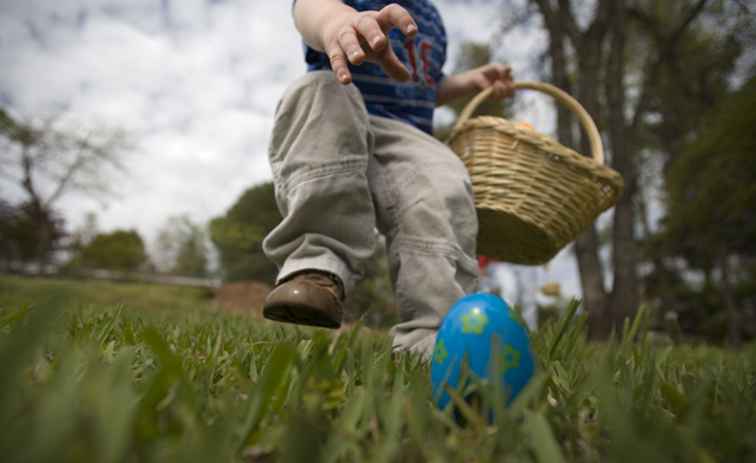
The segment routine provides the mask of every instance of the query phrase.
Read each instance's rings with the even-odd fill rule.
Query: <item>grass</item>
[[[737,352],[702,346],[654,346],[645,336],[643,312],[612,343],[597,345],[584,341],[584,320],[572,312],[531,336],[540,363],[536,377],[510,408],[497,413],[491,424],[467,407],[468,426],[460,426],[453,418],[453,410],[439,411],[432,406],[428,367],[411,355],[392,358],[388,336],[356,328],[337,334],[264,322],[215,310],[202,291],[152,286],[0,278],[0,426],[0,453],[3,461],[86,461],[109,462],[173,461],[276,461],[467,462],[654,461],[731,462],[756,460],[756,345]],[[485,401],[496,402],[491,386],[480,383]]]

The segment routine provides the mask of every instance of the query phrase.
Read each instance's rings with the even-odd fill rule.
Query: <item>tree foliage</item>
[[[237,200],[224,216],[213,219],[209,226],[211,240],[219,252],[222,272],[226,281],[236,281],[252,279],[272,283],[275,279],[277,271],[275,265],[266,258],[262,250],[262,240],[280,222],[281,217],[276,204],[273,183],[267,182],[247,189]]]
[[[754,159],[756,152],[756,82],[755,77],[743,87],[726,98],[705,117],[699,134],[670,166],[667,176],[668,206],[664,234],[669,245],[697,267],[713,261],[721,252],[756,257],[756,166]]]
[[[117,271],[137,271],[149,264],[144,242],[136,230],[116,230],[115,231],[96,235],[93,240],[77,251],[69,265],[71,267],[80,267],[90,269],[101,269]]]
[[[41,256],[47,257],[56,250],[61,239],[65,237],[64,220],[53,211],[37,209],[32,203],[23,203],[17,206],[13,206],[0,198],[0,265],[12,270],[25,263],[37,262]],[[41,234],[49,239],[43,240],[38,239]]]
[[[756,337],[756,287],[753,283],[756,252],[756,171],[753,161],[756,145],[756,77],[739,89],[733,92],[702,118],[696,137],[689,141],[670,164],[666,177],[667,207],[662,229],[649,240],[649,252],[654,254],[660,262],[648,277],[651,291],[649,295],[664,301],[681,316],[681,322],[690,333],[716,340],[726,339],[733,344],[744,338]],[[686,276],[692,271],[703,273],[703,285],[692,284]]]
[[[185,241],[180,245],[172,273],[185,276],[198,277],[203,277],[207,275],[207,269],[208,261],[204,233],[199,229],[195,228]]]

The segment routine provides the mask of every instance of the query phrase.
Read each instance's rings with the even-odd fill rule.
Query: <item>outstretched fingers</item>
[[[379,11],[375,17],[377,26],[385,33],[394,28],[398,28],[406,37],[412,39],[416,35],[418,28],[414,20],[407,10],[397,4],[390,4]],[[397,56],[390,45],[380,49],[372,48],[378,55],[379,63],[388,76],[396,80],[404,82],[411,79],[411,75],[409,71]],[[387,39],[386,44],[389,45]]]
[[[396,27],[406,36],[410,38],[414,37],[416,35],[418,28],[414,20],[407,10],[397,4],[389,4],[380,11],[377,16],[377,20],[383,30],[387,32],[387,31]]]
[[[333,71],[339,81],[343,84],[348,84],[352,82],[352,76],[348,64],[359,65],[366,60],[378,63],[391,78],[404,82],[411,78],[411,74],[397,56],[391,46],[387,33],[396,27],[407,37],[411,39],[416,35],[418,29],[416,24],[407,10],[397,4],[390,4],[378,12],[372,11],[355,15],[351,21],[342,24],[327,46],[326,51]]]
[[[392,47],[387,47],[379,56],[379,63],[388,76],[398,81],[403,82],[410,80],[411,76],[410,72],[396,55]]]
[[[358,20],[355,22],[354,27],[362,38],[373,52],[381,52],[388,44],[388,39],[381,27],[376,19],[376,15],[360,15]]]
[[[353,28],[344,28],[340,33],[338,37],[339,46],[345,53],[349,62],[355,65],[358,65],[362,63],[366,56],[365,52],[360,44],[357,34]]]

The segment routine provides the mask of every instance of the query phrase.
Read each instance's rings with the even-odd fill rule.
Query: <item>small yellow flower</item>
[[[463,322],[462,332],[468,334],[472,333],[477,334],[481,334],[484,330],[488,322],[488,318],[481,310],[476,308],[466,313],[462,317],[462,324]]]

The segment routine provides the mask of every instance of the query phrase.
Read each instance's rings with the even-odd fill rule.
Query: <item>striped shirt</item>
[[[437,88],[443,77],[442,68],[446,59],[447,37],[440,15],[434,5],[428,0],[343,0],[345,4],[359,11],[379,10],[391,3],[397,3],[407,10],[418,25],[418,31],[414,40],[408,40],[396,27],[389,32],[389,39],[396,55],[405,65],[412,75],[412,82],[403,83],[390,79],[377,64],[366,62],[359,66],[350,66],[353,82],[360,91],[370,114],[399,120],[410,124],[428,133],[432,133],[433,115],[437,98]],[[323,70],[330,70],[330,62],[326,55],[305,45],[305,55],[308,71]]]

